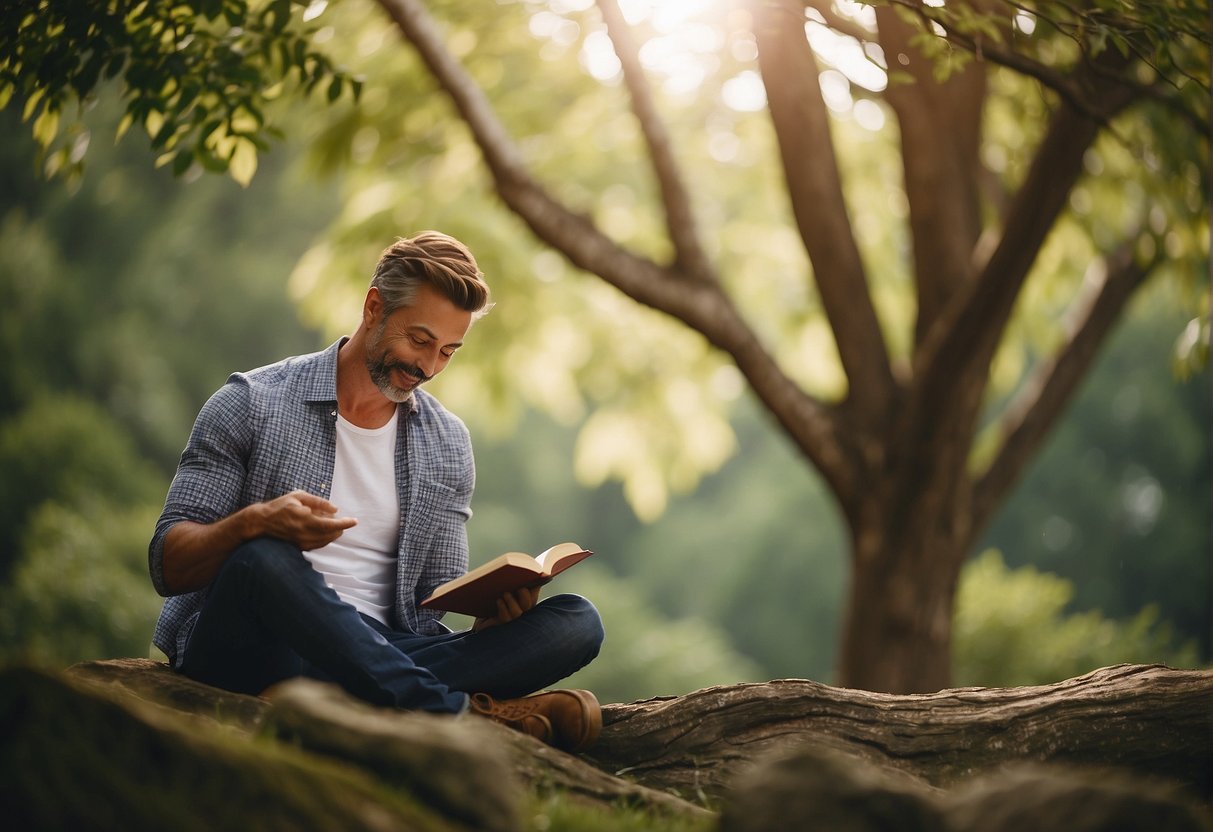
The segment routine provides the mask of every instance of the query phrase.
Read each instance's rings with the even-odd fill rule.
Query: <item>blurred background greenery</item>
[[[466,138],[427,92],[406,49],[384,58],[382,21],[353,4],[334,48],[354,63],[376,61],[380,87],[367,86],[363,108],[300,107],[283,115],[290,140],[263,156],[250,187],[194,171],[179,179],[152,165],[142,136],[110,143],[121,109],[103,96],[89,116],[95,134],[83,179],[45,181],[16,108],[0,112],[0,334],[7,358],[0,373],[0,658],[61,665],[85,659],[146,654],[159,604],[146,576],[146,543],[193,416],[230,372],[321,348],[349,329],[378,250],[396,235],[436,226],[472,243],[500,302],[434,390],[468,422],[477,448],[478,485],[470,531],[474,561],[573,539],[599,554],[559,583],[599,604],[609,631],[603,656],[576,679],[609,702],[680,693],[707,685],[793,676],[831,681],[848,566],[843,526],[823,485],[705,345],[546,254],[491,198]],[[953,658],[957,685],[1050,682],[1119,661],[1204,665],[1210,659],[1211,408],[1208,370],[1181,381],[1169,368],[1173,345],[1188,319],[1176,282],[1157,281],[1141,293],[1058,428],[962,575]],[[574,187],[602,187],[599,220],[638,249],[660,247],[660,229],[643,209],[644,172],[591,162],[610,142],[636,142],[635,131],[623,122],[603,126],[596,143],[580,142],[578,130],[600,119],[611,90],[571,77],[554,79],[543,109],[525,83],[539,58],[510,44],[536,35],[518,20],[472,59],[481,77],[497,75],[498,104],[522,135],[562,100],[564,124],[525,145],[540,171],[557,182],[562,165],[586,172]],[[728,272],[749,281],[792,247],[754,181],[776,176],[769,158],[729,179],[700,183],[728,241],[752,238],[765,255],[733,263]],[[804,364],[817,390],[838,383],[829,351],[805,324],[797,348],[826,356]],[[869,164],[862,145],[877,136],[848,125],[860,147],[850,144],[852,179],[878,190],[889,173]],[[743,300],[757,316],[802,290],[775,277]],[[871,232],[866,253],[898,274],[898,241]],[[1017,114],[1006,113],[997,130],[1013,131]],[[877,285],[882,302],[895,311],[897,299]],[[735,136],[762,129],[738,120]]]

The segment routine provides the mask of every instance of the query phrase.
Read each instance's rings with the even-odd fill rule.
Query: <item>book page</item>
[[[540,554],[535,559],[542,568],[545,574],[554,574],[589,555],[578,543],[566,542],[554,546]],[[563,558],[574,556],[570,562],[566,564],[562,563]]]

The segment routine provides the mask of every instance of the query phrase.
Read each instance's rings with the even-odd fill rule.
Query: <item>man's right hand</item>
[[[292,542],[303,551],[318,549],[338,539],[345,530],[357,524],[357,519],[350,517],[337,517],[337,507],[325,499],[301,490],[296,490],[275,499],[249,508],[254,509],[262,528],[260,534],[252,534],[249,538],[266,535]]]
[[[163,562],[165,584],[171,593],[178,594],[203,588],[211,582],[233,550],[244,542],[262,536],[271,536],[290,542],[306,552],[329,544],[357,522],[353,517],[337,517],[337,507],[325,499],[304,491],[294,491],[270,501],[252,504],[216,522],[207,524],[185,521],[176,523],[165,536]]]

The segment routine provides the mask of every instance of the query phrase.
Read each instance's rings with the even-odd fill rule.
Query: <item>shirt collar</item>
[[[347,336],[343,336],[322,352],[317,354],[317,361],[310,363],[306,369],[302,384],[304,401],[336,403],[337,399],[337,370],[338,350],[349,340]],[[415,413],[418,408],[415,392],[403,404],[406,413]]]
[[[315,402],[337,402],[336,384],[338,351],[348,338],[342,337],[316,356],[318,360],[309,363],[306,367],[302,381],[302,393],[304,401]]]

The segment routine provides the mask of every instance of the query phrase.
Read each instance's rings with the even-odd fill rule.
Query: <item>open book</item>
[[[519,552],[505,553],[457,578],[440,586],[427,598],[420,603],[421,607],[461,613],[476,617],[491,617],[496,615],[496,601],[504,592],[547,583],[556,575],[593,554],[576,543],[566,542],[554,546],[535,557]]]

